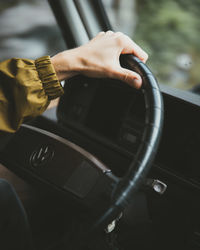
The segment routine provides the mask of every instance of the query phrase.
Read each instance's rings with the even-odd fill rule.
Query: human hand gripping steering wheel
[[[59,80],[69,79],[67,78],[80,74],[91,77],[99,78],[103,78],[107,77],[120,80],[127,83],[132,86],[136,88],[140,88],[142,84],[142,80],[139,74],[133,71],[128,69],[121,66],[119,60],[121,54],[131,54],[136,56],[144,63],[147,61],[148,57],[147,53],[143,50],[127,36],[120,32],[106,31],[108,32],[101,32],[95,37],[86,44],[74,49],[64,51],[54,56],[51,60],[53,64]]]

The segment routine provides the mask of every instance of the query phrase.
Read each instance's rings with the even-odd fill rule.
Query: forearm
[[[51,62],[54,68],[59,81],[61,81],[66,80],[78,74],[80,71],[81,59],[78,53],[78,48],[75,49],[67,50],[63,52],[57,54],[51,58]]]

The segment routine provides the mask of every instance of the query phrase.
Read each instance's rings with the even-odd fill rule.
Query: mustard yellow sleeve
[[[44,112],[48,105],[50,100],[57,98],[63,94],[63,89],[58,80],[54,69],[49,56],[45,56],[35,60],[23,59],[19,59],[15,58],[0,62],[0,130],[8,132],[15,132],[20,126],[23,121],[36,116]]]

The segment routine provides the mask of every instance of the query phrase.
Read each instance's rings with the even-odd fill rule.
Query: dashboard
[[[32,125],[46,130],[65,138],[81,147],[95,156],[107,166],[117,176],[124,176],[138,148],[145,121],[145,107],[143,94],[141,90],[136,90],[121,82],[109,79],[92,79],[78,76],[71,79],[65,83],[65,93],[60,99],[58,107],[47,111],[32,122]],[[153,222],[161,244],[166,241],[174,246],[176,241],[179,249],[180,242],[184,244],[183,237],[187,238],[188,248],[183,249],[199,249],[200,238],[199,217],[200,204],[199,200],[200,188],[199,148],[200,144],[200,100],[194,95],[189,93],[165,89],[162,85],[162,90],[164,102],[164,126],[161,140],[157,154],[152,167],[148,176],[149,178],[161,180],[168,186],[165,195],[161,196],[146,187],[142,187],[141,194],[145,195],[147,201],[148,211]],[[171,246],[166,248],[175,249]],[[175,241],[174,236],[178,237]]]
[[[145,106],[142,91],[136,90],[125,84],[119,81],[108,79],[97,79],[77,76],[68,81],[65,85],[65,94],[61,99],[57,110],[58,122],[62,128],[70,130],[70,139],[84,148],[96,156],[111,168],[116,175],[122,176],[126,171],[132,157],[136,153],[141,137],[145,120]],[[199,148],[200,142],[200,104],[198,105],[173,96],[164,94],[165,116],[163,135],[154,165],[161,170],[168,172],[200,188]]]

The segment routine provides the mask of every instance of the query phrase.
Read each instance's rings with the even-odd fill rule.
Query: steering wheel
[[[141,75],[143,84],[142,85],[142,91],[144,95],[146,115],[145,113],[145,124],[141,141],[140,145],[136,154],[129,167],[129,169],[125,176],[121,179],[120,179],[115,188],[112,195],[112,202],[105,212],[101,217],[96,223],[93,229],[101,227],[104,227],[113,220],[128,206],[132,199],[134,194],[139,188],[144,181],[148,173],[156,154],[158,147],[162,131],[163,126],[164,108],[162,96],[159,87],[155,78],[147,66],[141,61],[137,57],[130,55],[121,55],[121,64],[125,67],[135,71]]]
[[[110,181],[116,180],[110,193],[111,199],[110,204],[96,222],[92,229],[93,231],[106,226],[118,216],[129,204],[132,199],[133,195],[143,183],[153,161],[157,150],[163,125],[163,100],[157,83],[153,75],[146,65],[141,62],[138,58],[131,55],[122,55],[121,60],[121,65],[137,72],[141,75],[143,83],[142,87],[142,91],[144,95],[146,113],[144,129],[140,145],[135,156],[130,165],[127,173],[122,179],[116,178],[110,174],[109,170],[92,155],[79,147],[64,139],[58,136],[40,129],[25,125],[11,138],[9,142],[0,153],[1,162],[6,166],[12,170],[23,176],[27,176],[36,179],[46,185],[53,185],[62,192],[64,191],[71,192],[81,198],[85,197],[88,190],[93,188],[94,184],[92,178],[98,178],[99,172],[106,174],[106,178],[110,178]],[[86,177],[87,185],[79,183]],[[76,162],[79,166],[76,169],[75,174],[73,169]],[[91,163],[92,167],[85,163],[85,159]],[[70,159],[74,159],[69,168],[66,164],[70,164]],[[82,186],[87,186],[87,190],[81,190]],[[62,165],[58,171],[57,165]],[[69,176],[65,181],[64,175]],[[60,154],[59,155],[56,161],[56,154]],[[77,158],[82,159],[77,163]],[[59,158],[64,158],[62,162]],[[43,166],[48,165],[48,167]]]

